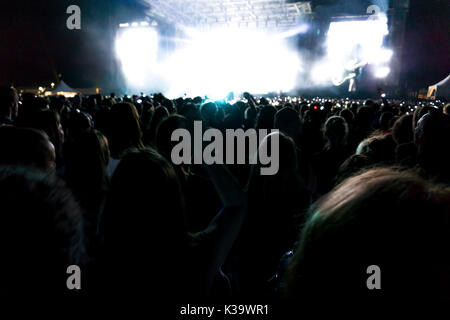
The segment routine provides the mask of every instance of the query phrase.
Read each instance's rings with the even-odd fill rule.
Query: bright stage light
[[[145,89],[149,81],[157,66],[158,40],[157,30],[151,28],[128,28],[120,29],[115,44],[117,56],[120,60],[123,73],[130,87],[134,89]]]
[[[379,68],[388,64],[392,57],[393,51],[383,47],[384,37],[389,34],[386,15],[379,15],[379,18],[359,21],[339,21],[331,23],[329,29],[326,42],[327,54],[325,58],[317,63],[313,70],[311,79],[314,84],[319,85],[323,85],[331,83],[339,83],[336,79],[341,78],[346,69],[351,70],[350,65],[364,64],[369,64]],[[384,67],[377,75],[385,74],[386,77],[389,73]]]
[[[266,33],[244,29],[236,29],[229,28],[206,32],[200,32],[196,30],[187,30],[191,39],[187,42],[186,46],[167,59],[162,69],[167,77],[170,88],[168,96],[176,97],[186,93],[193,96],[198,95],[205,95],[214,99],[224,98],[230,92],[240,93],[246,91],[260,94],[276,91],[288,91],[294,88],[297,75],[301,67],[300,60],[297,54],[288,48],[280,37],[264,34]]]
[[[378,78],[384,78],[388,76],[391,70],[389,67],[380,67],[376,69],[375,73],[375,77]]]

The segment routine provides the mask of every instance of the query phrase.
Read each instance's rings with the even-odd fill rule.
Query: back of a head
[[[0,235],[0,249],[2,253],[1,274],[8,275],[2,279],[0,287],[0,295],[14,296],[38,299],[49,296],[60,297],[70,293],[66,286],[67,275],[66,271],[69,266],[75,264],[83,267],[84,248],[82,230],[82,218],[77,204],[70,192],[53,174],[47,174],[41,171],[29,168],[9,167],[0,167],[0,200],[2,204],[0,224],[2,228]]]
[[[60,122],[60,117],[55,111],[48,109],[40,110],[28,115],[22,125],[28,127],[44,131],[48,136],[50,140],[53,144],[57,152],[61,152],[62,145],[64,140],[64,134]]]
[[[302,232],[298,247],[288,267],[285,292],[287,297],[296,301],[304,301],[307,307],[311,302],[315,305],[327,305],[349,301],[353,303],[367,303],[382,308],[388,305],[400,307],[415,301],[424,304],[438,301],[449,294],[449,283],[443,282],[450,266],[447,253],[449,249],[449,235],[450,190],[431,185],[412,173],[400,172],[389,169],[375,169],[346,180],[331,192],[319,200],[311,209],[311,216]],[[377,265],[381,271],[381,290],[368,290],[368,266]]]
[[[274,121],[275,115],[277,111],[276,108],[270,105],[266,105],[261,108],[257,117],[256,124],[256,129],[272,129],[274,126]]]
[[[176,250],[181,250],[181,246],[185,240],[186,234],[184,215],[184,203],[177,177],[173,168],[166,159],[152,149],[144,149],[129,152],[125,155],[118,166],[112,178],[110,189],[105,206],[104,221],[104,232],[106,240],[113,250],[115,256],[120,260],[116,263],[128,263],[126,259],[122,260],[118,257],[127,257],[144,261],[151,255],[156,259],[164,255],[176,255]]]
[[[396,120],[392,129],[392,132],[393,138],[397,144],[403,144],[413,142],[414,137],[413,136],[413,116],[411,115],[403,115],[403,116]]]
[[[364,140],[359,144],[355,154],[362,154],[367,156],[371,158],[375,162],[389,163],[394,161],[395,157],[395,152],[396,144],[391,134],[384,135],[375,135],[368,138]]]
[[[77,135],[76,137],[66,144],[65,150],[66,166],[65,174],[66,180],[71,188],[78,193],[83,192],[89,197],[98,197],[98,193],[107,190],[108,184],[108,180],[106,170],[107,165],[109,161],[109,148],[107,138],[101,133],[93,129],[89,129]]]
[[[139,121],[138,113],[134,105],[130,103],[118,103],[110,109],[107,134],[110,143],[111,155],[115,158],[120,158],[128,148],[139,148],[143,147],[142,140],[142,133]]]
[[[0,126],[0,165],[13,165],[30,166],[45,170],[52,170],[55,166],[55,149],[45,133],[37,130],[25,128],[18,128],[10,126]]]
[[[0,88],[0,120],[2,120],[1,118],[6,117],[10,117],[14,118],[17,117],[18,113],[18,95],[17,91],[13,88],[8,86],[1,86]]]
[[[348,134],[348,126],[345,119],[339,116],[331,116],[325,123],[323,129],[324,136],[327,140],[327,147],[331,149],[335,148],[340,147],[345,144]]]
[[[157,129],[156,136],[156,147],[159,153],[161,153],[169,162],[171,158],[171,154],[173,147],[178,143],[171,140],[172,134],[175,130],[180,129],[188,129],[188,121],[185,117],[178,115],[171,115],[160,123]]]
[[[301,122],[298,113],[293,109],[288,107],[284,107],[276,113],[274,120],[274,128],[278,129],[294,139],[298,138],[301,132]]]
[[[395,115],[391,112],[383,112],[380,117],[379,120],[380,128],[385,131],[389,131],[390,130],[390,126],[391,120],[394,116]]]
[[[216,116],[217,110],[218,112],[218,107],[215,103],[211,102],[207,102],[200,106],[200,113],[203,120],[209,124],[213,123]]]
[[[417,147],[418,155],[418,159],[421,167],[430,173],[435,176],[439,176],[440,180],[447,182],[450,182],[450,158],[448,150],[450,149],[450,118],[444,114],[433,112],[426,114],[419,120],[415,130],[414,140]]]
[[[273,175],[262,175],[260,170],[262,165],[260,163],[252,165],[248,185],[249,194],[255,196],[255,199],[270,199],[275,193],[285,193],[284,190],[295,189],[292,183],[299,182],[296,180],[298,167],[297,154],[295,144],[292,138],[281,132],[276,132],[268,135],[264,138],[259,147],[259,151],[271,153],[276,151],[271,149],[275,141],[271,141],[277,136],[278,137],[279,151],[279,169],[277,173]],[[275,197],[275,200],[280,200]]]

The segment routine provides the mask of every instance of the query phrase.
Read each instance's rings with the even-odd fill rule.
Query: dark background
[[[114,33],[118,23],[127,20],[139,19],[145,8],[145,2],[140,0],[0,0],[0,83],[9,83],[19,86],[32,86],[45,85],[58,80],[58,74],[62,74],[65,81],[74,88],[93,87],[113,87],[117,77],[117,67],[113,52]],[[411,0],[406,26],[405,45],[402,58],[402,84],[411,89],[418,89],[435,83],[446,77],[450,71],[449,60],[449,0]],[[315,12],[321,14],[363,14],[370,1],[321,0],[323,1],[312,1]],[[66,25],[67,15],[66,8],[73,4],[80,5],[82,13],[82,30],[67,30]]]

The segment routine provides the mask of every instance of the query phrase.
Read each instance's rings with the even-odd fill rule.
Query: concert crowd
[[[248,93],[230,101],[209,101],[200,97],[169,99],[160,94],[128,96],[42,97],[27,93],[20,94],[12,87],[1,87],[0,92],[0,250],[2,254],[0,291],[2,296],[27,297],[149,298],[155,304],[171,301],[178,304],[235,301],[258,303],[286,303],[296,313],[318,304],[347,303],[375,303],[379,305],[450,302],[450,106],[442,101],[401,101],[386,99],[310,98],[283,96],[255,97]],[[279,129],[278,133],[260,138],[261,146],[277,134],[279,139],[280,170],[273,176],[260,175],[259,164],[205,165],[172,164],[171,152],[176,143],[171,140],[172,132],[180,127],[191,131],[194,121],[202,121],[203,129]],[[70,264],[81,268],[81,289],[69,290],[67,286],[67,268]],[[378,266],[381,274],[381,290],[368,290],[368,266]]]

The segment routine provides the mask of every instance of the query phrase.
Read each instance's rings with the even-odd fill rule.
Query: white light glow
[[[152,28],[127,28],[120,31],[115,43],[117,56],[121,63],[123,73],[129,85],[134,88],[145,88],[147,83],[152,79],[148,78],[155,72],[158,49],[158,36],[156,30]]]
[[[187,30],[190,40],[186,45],[166,60],[162,68],[170,84],[170,89],[167,95],[174,97],[179,96],[185,93],[192,96],[199,95],[205,95],[214,99],[224,98],[228,92],[240,93],[246,91],[257,93],[266,93],[276,91],[288,91],[294,88],[297,75],[301,68],[300,60],[297,54],[288,48],[280,37],[268,35],[262,32],[240,29],[227,28],[206,32],[200,32],[196,30]]]
[[[375,77],[378,78],[384,78],[388,76],[391,70],[389,67],[380,67],[376,69],[375,73]]]
[[[327,55],[323,60],[317,62],[313,69],[311,80],[316,85],[324,85],[332,83],[336,84],[342,80],[346,70],[352,70],[351,66],[369,64],[379,67],[384,66],[392,59],[393,52],[383,47],[384,37],[389,34],[386,15],[380,14],[378,19],[359,21],[351,21],[331,22],[326,41]]]

